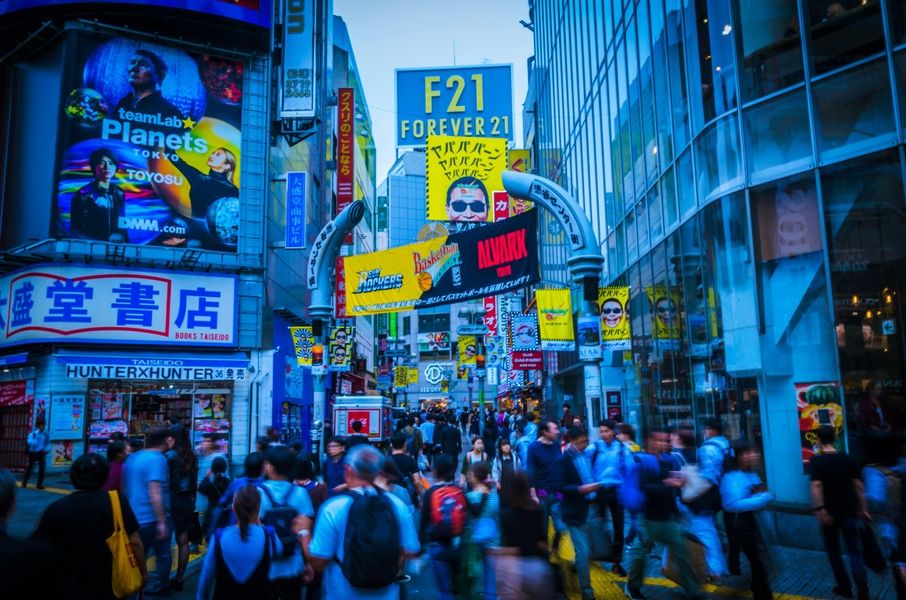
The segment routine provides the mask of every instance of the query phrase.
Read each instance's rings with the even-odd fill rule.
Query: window
[[[692,155],[691,150],[687,150],[677,161],[677,185],[681,218],[684,217],[696,208],[695,184],[692,167]]]
[[[403,336],[407,336],[411,335],[411,316],[403,316]]]
[[[718,193],[722,194],[742,182],[738,137],[737,122],[735,115],[731,115],[712,124],[694,143],[699,196],[704,204],[711,195]]]
[[[654,79],[654,84],[656,123],[656,146],[651,150],[657,154],[662,173],[668,168],[674,156],[673,151],[673,136],[670,106],[670,92],[668,82],[667,42],[664,24],[664,0],[651,0],[651,33],[653,48],[652,72]]]
[[[795,0],[739,0],[739,7],[743,61],[742,95],[744,99],[750,100],[795,84],[803,80],[803,67],[797,4]]]
[[[824,73],[869,56],[882,52],[884,48],[882,29],[881,4],[880,0],[811,0],[808,4],[809,32],[812,40],[812,61],[816,73]]]
[[[647,209],[649,222],[650,236],[650,240],[652,244],[656,243],[663,234],[663,218],[659,192],[660,186],[655,186],[650,191],[647,198]]]
[[[688,101],[686,87],[686,78],[684,58],[684,48],[682,32],[682,13],[680,0],[666,0],[666,11],[667,45],[670,81],[671,104],[673,113],[673,121],[675,137],[674,150],[675,154],[681,152],[690,141]]]
[[[801,170],[811,166],[811,138],[808,121],[804,116],[808,114],[804,88],[796,91],[745,110],[743,114],[744,125],[747,141],[747,156],[748,168],[753,178],[764,179],[776,178],[775,171]]]
[[[636,215],[638,238],[639,253],[643,254],[648,250],[650,241],[649,236],[649,229],[647,205],[647,198],[642,198],[636,206]]]
[[[733,29],[730,16],[729,0],[684,0],[684,10],[687,60],[693,127],[696,132],[714,118],[736,107],[736,64],[733,49]]]
[[[641,2],[638,7],[637,14],[639,65],[641,125],[643,141],[643,154],[647,179],[642,181],[640,188],[637,176],[637,187],[645,190],[648,184],[653,184],[658,174],[657,145],[655,134],[654,99],[650,30],[647,6],[647,2]]]
[[[660,195],[663,201],[665,219],[667,228],[670,228],[678,222],[679,215],[677,203],[677,198],[675,186],[674,170],[670,169],[659,183],[658,187],[660,191]]]
[[[635,214],[633,210],[630,210],[626,215],[624,223],[627,249],[627,257],[628,263],[632,263],[637,259],[639,254],[638,241],[635,219]]]

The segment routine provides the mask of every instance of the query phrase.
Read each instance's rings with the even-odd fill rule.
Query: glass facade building
[[[730,441],[761,446],[765,452],[768,483],[781,505],[804,505],[809,497],[802,463],[810,453],[813,425],[835,424],[851,452],[864,452],[875,431],[903,431],[906,414],[903,314],[906,303],[906,204],[903,187],[906,80],[906,1],[893,0],[537,0],[531,2],[535,47],[531,127],[538,174],[556,180],[579,200],[591,219],[606,257],[605,284],[630,287],[631,350],[605,359],[604,385],[622,389],[624,417],[646,431],[653,427],[692,427],[699,431],[705,419],[720,418]],[[544,261],[562,264],[565,251],[549,243]]]

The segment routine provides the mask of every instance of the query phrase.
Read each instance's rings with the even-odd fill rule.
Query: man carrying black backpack
[[[368,597],[382,599],[397,599],[400,594],[398,578],[404,560],[419,554],[420,546],[407,506],[398,498],[375,487],[374,480],[381,471],[384,457],[370,445],[357,445],[346,454],[344,465],[347,492],[330,498],[321,505],[313,537],[309,540],[305,531],[300,532],[307,557],[315,570],[324,573],[323,600]]]
[[[453,482],[455,474],[455,463],[448,455],[443,454],[436,457],[433,468],[437,483],[425,492],[422,503],[419,531],[420,540],[426,547],[426,552],[431,562],[440,599],[449,600],[454,597],[456,576],[460,566],[462,550],[462,537],[465,528],[467,503],[463,490]]]

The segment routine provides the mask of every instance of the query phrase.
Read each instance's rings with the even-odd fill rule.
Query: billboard
[[[336,213],[338,214],[354,201],[355,169],[355,157],[354,153],[355,135],[355,101],[354,88],[338,88],[337,156],[336,185]],[[351,244],[351,232],[346,242]]]
[[[313,333],[313,328],[310,326],[295,326],[289,328],[293,342],[295,355],[297,360],[297,364],[304,367],[312,367],[312,349],[315,343],[315,339]]]
[[[602,322],[601,334],[603,349],[611,351],[631,349],[631,342],[630,323],[627,313],[630,291],[629,287],[606,287],[598,289],[598,298],[597,303]]]
[[[538,280],[537,225],[536,210],[500,222],[380,252],[344,257],[346,315],[353,316],[401,311],[449,304],[519,289]]]
[[[345,319],[337,319],[330,331],[328,342],[329,359],[328,368],[329,371],[350,371],[352,353],[352,346],[355,335],[354,330],[353,321]]]
[[[396,70],[397,146],[422,146],[430,135],[492,137],[513,140],[512,65],[482,65],[473,67],[440,67]]]
[[[243,62],[192,53],[157,44],[123,38],[79,37],[61,97],[61,120],[53,230],[56,237],[158,246],[199,248],[235,252],[238,244],[240,211],[241,125]]]
[[[46,265],[8,274],[0,279],[0,347],[26,343],[93,343],[186,345],[201,346],[235,346],[237,337],[237,281],[234,276],[89,266]]]
[[[306,245],[306,186],[307,172],[286,172],[285,222],[285,249],[304,249]]]
[[[542,350],[551,351],[569,351],[575,349],[575,340],[574,336],[570,289],[538,289],[535,293]],[[536,211],[531,211],[526,214],[531,214]]]
[[[284,0],[283,11],[285,25],[283,29],[283,63],[281,69],[281,78],[279,108],[281,118],[314,118],[316,109],[315,102],[314,85],[316,73],[315,46],[315,0]]]
[[[501,175],[507,168],[507,158],[506,141],[502,139],[432,136],[427,140],[426,153],[427,220],[463,222],[485,222],[493,220],[493,213],[490,209],[491,193],[504,190]]]
[[[112,0],[93,0],[90,4],[110,4],[139,5],[143,7],[164,7],[192,11],[214,16],[237,20],[263,27],[270,27],[272,20],[272,4],[269,0]],[[4,0],[0,5],[0,16],[12,12],[26,9],[75,4],[89,4],[78,0]]]

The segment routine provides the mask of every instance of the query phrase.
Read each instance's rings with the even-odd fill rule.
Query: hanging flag
[[[598,289],[598,307],[602,322],[602,349],[610,351],[629,350],[631,346],[631,340],[630,323],[627,312],[630,291],[628,287],[607,287]]]
[[[311,326],[295,326],[289,328],[293,342],[297,364],[304,367],[312,367],[312,349],[314,345],[314,340],[313,331]]]
[[[557,351],[570,351],[575,349],[575,341],[573,329],[571,298],[570,289],[542,289],[536,291],[536,301],[542,350]]]
[[[329,361],[328,370],[333,371],[349,371],[350,369],[352,350],[352,344],[354,337],[353,320],[345,319],[336,319],[334,327],[331,328],[329,337],[328,350]]]
[[[478,346],[476,336],[459,336],[458,345],[459,364],[473,367],[476,363],[476,357],[478,353]]]

